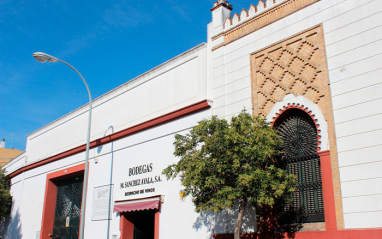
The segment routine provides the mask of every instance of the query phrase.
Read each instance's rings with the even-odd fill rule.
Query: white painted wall
[[[323,24],[327,58],[331,88],[336,132],[344,212],[345,228],[363,228],[382,227],[382,122],[382,26],[382,5],[380,0],[322,0],[314,4],[212,52],[212,81],[211,85],[214,104],[213,113],[225,118],[229,118],[233,115],[238,113],[244,108],[251,109],[250,72],[250,53],[254,52],[314,26]],[[222,39],[213,42],[209,39],[209,45],[217,45]],[[219,34],[210,29],[209,36]]]
[[[160,173],[168,165],[176,162],[177,158],[173,154],[173,142],[175,133],[185,133],[200,120],[211,116],[211,110],[206,110],[130,136],[96,148],[91,149],[89,165],[89,180],[86,211],[85,238],[108,238],[108,235],[118,234],[120,219],[118,213],[113,213],[110,223],[106,220],[92,221],[93,198],[94,188],[105,185],[112,184],[117,188],[121,181],[128,180],[128,168],[142,164],[148,161],[153,162]],[[21,238],[35,238],[36,233],[40,233],[47,174],[83,163],[84,153],[80,153],[28,171],[13,178],[11,191],[14,198],[11,221],[8,232],[15,236],[16,230]],[[195,210],[190,197],[183,202],[179,199],[180,183],[179,179],[167,181],[163,176],[163,183],[149,185],[149,187],[156,187],[157,191],[153,194],[147,193],[145,197],[155,195],[159,193],[165,197],[161,208],[160,217],[160,238],[179,238],[179,234],[184,238],[210,238],[212,232],[203,224],[198,229],[194,226],[200,216]],[[132,197],[123,197],[114,196],[113,200],[125,200],[132,199]],[[104,132],[111,134],[112,130],[106,128]],[[110,167],[113,158],[113,168]],[[8,238],[18,238],[13,236]]]
[[[211,116],[211,110],[206,110],[201,112],[161,125],[95,148],[90,150],[89,171],[89,179],[85,222],[85,238],[112,238],[112,235],[119,235],[120,218],[118,213],[112,213],[112,221],[104,220],[96,221],[92,220],[94,188],[101,186],[113,184],[114,188],[112,202],[135,199],[157,195],[162,195],[165,201],[161,204],[160,219],[160,238],[173,239],[181,237],[187,239],[201,238],[210,239],[213,233],[232,233],[237,215],[232,212],[217,215],[196,213],[190,196],[181,201],[179,193],[182,187],[179,179],[168,180],[162,175],[162,182],[146,186],[142,188],[156,188],[155,192],[134,196],[124,196],[124,191],[134,190],[139,188],[119,189],[120,183],[127,180],[141,178],[147,175],[142,174],[137,177],[129,177],[128,168],[152,162],[154,165],[155,175],[160,174],[163,169],[179,160],[173,154],[173,142],[175,133],[185,134],[200,120]],[[22,238],[33,238],[40,233],[47,174],[83,163],[84,153],[79,153],[28,171],[17,176],[12,179],[12,193],[14,201],[8,232],[13,236],[18,235]],[[253,231],[255,226],[255,219],[249,209],[244,221],[246,231]],[[112,133],[112,129],[105,129],[106,134]]]
[[[9,174],[15,171],[21,167],[24,166],[27,160],[26,153],[24,152],[4,165],[4,169],[6,169],[6,174]]]
[[[92,130],[91,140],[99,138],[203,100],[207,100],[207,56],[205,43],[194,48],[138,77],[93,101]],[[95,187],[113,183],[121,178],[114,179],[116,174],[123,178],[125,169],[134,165],[140,165],[143,160],[142,155],[146,154],[149,159],[154,158],[157,162],[156,167],[160,175],[162,169],[176,160],[172,153],[172,144],[175,132],[183,132],[196,124],[198,120],[211,115],[211,109],[188,116],[166,124],[90,150],[89,188],[87,199],[85,238],[107,238],[119,233],[119,217],[118,213],[113,213],[112,220],[92,221],[93,195]],[[14,201],[11,218],[4,232],[20,238],[34,238],[40,233],[47,174],[79,164],[84,163],[84,152],[26,171],[13,178],[11,190]],[[6,165],[9,174],[24,166],[51,156],[85,143],[87,119],[87,107],[86,105],[28,135],[26,152]],[[173,226],[176,221],[184,220],[184,227],[178,227],[169,234],[184,232],[191,238],[208,238],[210,233],[203,229],[197,231],[192,228],[192,221],[199,215],[194,212],[194,208],[190,200],[184,203],[179,201],[180,182],[176,180],[167,183],[163,178],[161,194],[168,195],[166,203],[162,207],[165,212],[160,220],[162,238],[177,238],[167,236],[166,231]],[[182,219],[177,216],[167,216],[170,206],[177,208],[176,212],[183,211]],[[111,168],[111,159],[114,159],[115,166]]]
[[[206,99],[207,95],[207,77],[206,48],[204,43],[194,48],[136,78],[117,88],[94,100],[93,105],[91,139],[92,140],[102,137],[105,129],[112,125],[116,132],[129,127],[200,101]],[[86,140],[88,113],[87,114],[88,107],[86,105],[78,109],[27,136],[27,145],[26,149],[29,163],[35,162],[80,145],[85,144]]]

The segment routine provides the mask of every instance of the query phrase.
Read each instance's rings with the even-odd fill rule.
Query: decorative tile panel
[[[252,71],[253,97],[253,104],[255,113],[265,117],[276,102],[281,101],[286,94],[301,95],[309,99],[319,105],[323,105],[323,98],[328,96],[329,90],[323,38],[320,33],[322,27],[316,27],[293,37],[252,54],[251,61],[253,72]]]

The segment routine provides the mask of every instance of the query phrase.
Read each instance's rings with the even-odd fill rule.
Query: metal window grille
[[[324,211],[320,162],[320,158],[317,154],[317,132],[316,127],[313,121],[306,113],[299,110],[292,110],[287,112],[277,127],[279,136],[283,139],[282,149],[284,153],[281,158],[281,162],[283,166],[288,172],[296,176],[298,183],[297,189],[292,195],[292,203],[285,207],[285,211],[295,211],[302,214],[303,222],[324,222]]]
[[[79,234],[79,226],[81,210],[83,179],[82,177],[77,177],[73,178],[67,179],[57,182],[57,194],[55,214],[54,223],[53,234],[53,238],[68,239],[77,239]]]

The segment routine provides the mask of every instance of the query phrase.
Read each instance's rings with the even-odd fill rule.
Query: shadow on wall
[[[211,239],[214,234],[226,234],[233,233],[236,224],[238,213],[234,210],[224,210],[218,213],[213,213],[209,211],[205,213],[200,213],[196,221],[194,222],[193,227],[195,230],[199,230],[203,227],[206,227],[211,234]],[[255,210],[251,207],[247,207],[243,218],[242,231],[244,233],[251,233],[253,234],[256,230],[256,216]]]
[[[20,239],[22,238],[21,227],[20,214],[18,210],[18,209],[14,212],[16,213],[12,213],[10,217],[6,219],[1,219],[0,224],[0,236],[4,239]]]
[[[297,210],[284,211],[285,204],[279,201],[279,204],[273,208],[259,208],[256,210],[251,207],[247,207],[243,218],[242,233],[241,238],[250,239],[270,239],[295,238],[295,233],[301,230],[303,221],[305,220],[303,213]],[[219,239],[233,239],[234,230],[237,219],[237,212],[233,210],[225,210],[218,213],[206,212],[208,213],[200,213],[197,219],[194,223],[193,227],[195,230],[199,230],[205,226],[210,233],[210,238]]]
[[[280,202],[273,208],[268,208],[266,207],[257,209],[258,213],[256,217],[258,228],[259,228],[257,238],[262,239],[268,239],[295,238],[295,234],[302,229],[303,223],[306,219],[305,215],[301,210],[295,209],[289,204],[289,210],[285,210],[285,203]]]

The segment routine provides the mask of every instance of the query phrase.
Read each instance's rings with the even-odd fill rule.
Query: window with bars
[[[283,141],[282,148],[283,154],[280,159],[280,162],[287,171],[296,176],[298,183],[296,190],[292,195],[292,203],[285,206],[285,211],[295,211],[302,214],[303,222],[324,222],[324,211],[320,162],[320,158],[317,154],[317,131],[316,126],[310,116],[303,111],[296,109],[290,109],[282,114],[275,124],[279,135]]]

